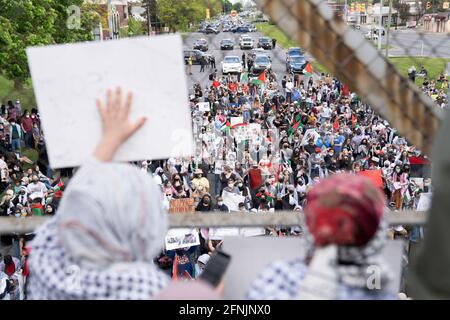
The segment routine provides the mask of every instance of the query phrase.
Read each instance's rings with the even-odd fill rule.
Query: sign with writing
[[[238,211],[238,207],[239,203],[244,203],[245,201],[245,197],[243,196],[232,193],[225,191],[223,191],[222,196],[224,204],[227,206],[230,211]]]
[[[426,211],[430,209],[431,207],[432,193],[422,193],[420,196],[420,197],[416,210],[419,211]]]
[[[301,144],[302,146],[307,145],[309,140],[312,139],[314,140],[314,143],[316,143],[318,138],[320,137],[320,136],[314,128],[312,128],[306,130],[303,138]]]
[[[174,199],[170,200],[169,207],[169,213],[191,213],[195,211],[194,198],[182,198],[178,199]]]
[[[198,106],[198,110],[202,112],[206,112],[210,111],[210,106],[209,102],[200,102],[196,105]]]
[[[195,229],[170,229],[167,234],[165,240],[165,250],[172,250],[189,247],[193,246],[200,245],[200,241],[199,234],[198,230],[194,228]]]

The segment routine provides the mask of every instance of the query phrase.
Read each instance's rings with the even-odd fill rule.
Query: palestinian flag
[[[352,126],[352,128],[356,128],[357,124],[356,123],[356,118],[355,114],[352,114],[351,122]]]
[[[303,74],[307,75],[312,76],[313,72],[313,70],[311,64],[308,62],[303,70]]]
[[[218,80],[216,79],[214,79],[212,84],[214,88],[215,87],[216,88],[220,86],[220,84]]]
[[[33,216],[42,216],[43,214],[43,207],[41,203],[34,203],[30,205]]]
[[[338,131],[339,127],[339,125],[338,116],[336,116],[333,123],[333,131],[336,132]]]
[[[266,82],[265,71],[263,71],[257,78],[252,80],[252,83],[255,84],[260,85],[265,83]]]
[[[240,126],[247,126],[248,124],[243,122],[241,123],[239,123],[232,126],[229,128],[233,129]]]
[[[245,71],[241,73],[240,82],[248,82],[248,71],[245,70]]]
[[[230,122],[227,121],[221,128],[220,130],[223,132],[228,132],[230,130],[231,126]]]
[[[293,130],[297,130],[297,129],[302,127],[301,119],[301,115],[299,114],[298,113],[295,117],[294,121],[292,126]]]

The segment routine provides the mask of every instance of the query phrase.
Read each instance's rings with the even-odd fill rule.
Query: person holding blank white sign
[[[146,118],[141,118],[132,124],[128,119],[132,98],[129,93],[123,105],[121,89],[117,89],[115,95],[108,90],[106,105],[98,100],[97,104],[102,120],[102,137],[95,150],[91,159],[86,159],[69,184],[56,214],[36,231],[36,237],[32,243],[29,263],[30,273],[27,292],[30,299],[150,299],[160,292],[168,283],[168,277],[153,264],[153,260],[163,246],[168,224],[165,210],[162,205],[160,189],[149,175],[134,166],[128,164],[110,163],[116,151],[124,142],[144,125]]]

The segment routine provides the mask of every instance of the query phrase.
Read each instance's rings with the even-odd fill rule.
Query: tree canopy
[[[14,81],[15,87],[21,87],[24,82],[29,78],[29,72],[25,49],[30,46],[48,45],[49,44],[91,40],[93,27],[96,17],[90,13],[81,11],[84,0],[0,0],[0,70],[7,78]],[[68,12],[68,8],[72,5],[76,6],[80,9],[80,17],[78,27],[74,28],[70,27],[70,22],[74,12]]]

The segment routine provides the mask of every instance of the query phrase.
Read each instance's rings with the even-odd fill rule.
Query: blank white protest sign
[[[81,165],[92,153],[101,137],[101,120],[96,105],[96,98],[106,102],[106,93],[108,89],[122,88],[123,101],[130,90],[133,94],[133,101],[129,118],[132,122],[144,115],[147,119],[145,125],[119,148],[115,156],[114,161],[133,161],[185,156],[191,155],[193,151],[193,141],[187,89],[182,51],[182,40],[180,35],[167,35],[163,36],[134,38],[101,42],[92,42],[28,48],[27,53],[34,89],[42,122],[51,168],[73,167]]]

